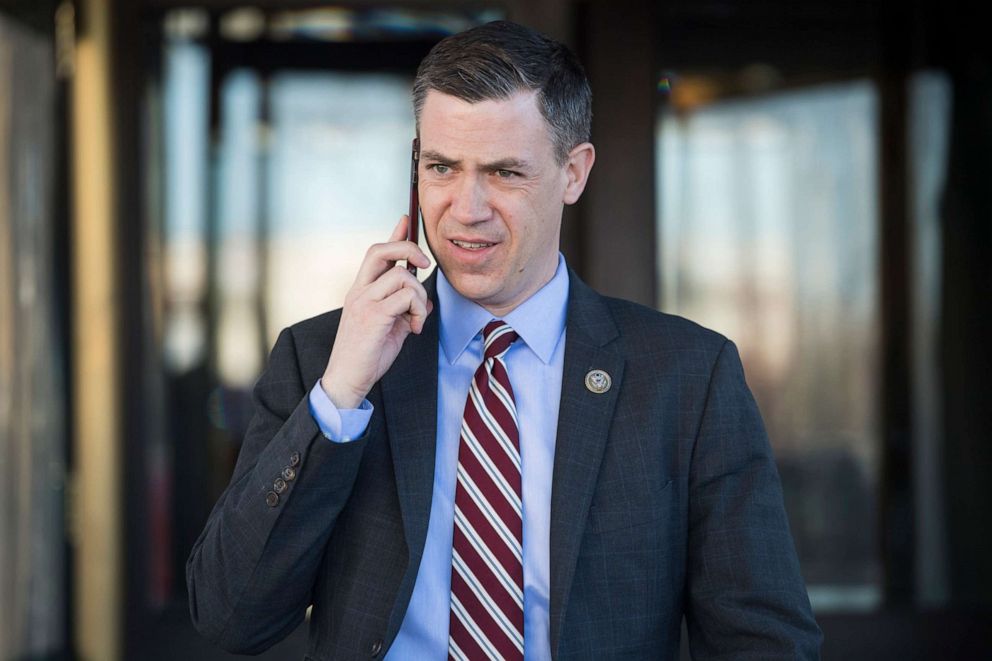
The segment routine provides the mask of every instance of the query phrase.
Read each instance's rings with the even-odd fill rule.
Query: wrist
[[[331,402],[338,410],[353,409],[358,409],[364,399],[364,394],[359,394],[346,387],[341,387],[339,383],[329,377],[326,373],[320,380],[320,386]]]

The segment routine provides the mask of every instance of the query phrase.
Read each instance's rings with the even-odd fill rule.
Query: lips
[[[491,247],[496,244],[490,242],[470,241],[451,239],[451,242],[458,247],[467,250],[480,250]]]

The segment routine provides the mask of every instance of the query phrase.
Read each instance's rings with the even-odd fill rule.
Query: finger
[[[425,322],[427,315],[427,300],[419,297],[415,291],[409,288],[402,288],[389,296],[381,302],[381,311],[386,314],[395,318],[405,317],[412,331],[419,333]]]
[[[369,248],[357,274],[355,284],[359,286],[367,286],[377,279],[391,268],[400,260],[406,260],[421,268],[426,268],[430,267],[430,261],[422,250],[413,242],[397,240],[392,242],[374,245]]]
[[[426,291],[420,282],[404,268],[394,266],[370,284],[362,293],[360,298],[371,302],[375,302],[383,300],[397,291],[404,287],[413,289],[422,299],[426,300]]]
[[[407,229],[409,218],[407,215],[402,215],[398,223],[394,228],[389,238],[389,242],[399,241],[405,239],[408,235]]]
[[[433,304],[430,300],[425,298],[422,302],[422,307],[418,306],[411,309],[411,316],[410,323],[412,332],[420,335],[433,308]],[[418,296],[417,302],[418,304],[422,301]]]

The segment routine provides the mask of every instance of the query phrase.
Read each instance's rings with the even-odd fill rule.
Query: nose
[[[485,181],[479,177],[466,175],[462,177],[454,191],[451,203],[451,214],[455,220],[466,225],[480,222],[490,219],[492,211],[489,201],[489,196]]]

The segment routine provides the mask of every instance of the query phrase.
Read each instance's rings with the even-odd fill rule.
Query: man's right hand
[[[430,260],[416,244],[406,240],[408,217],[404,215],[392,233],[388,242],[371,246],[365,256],[355,281],[346,296],[338,331],[327,366],[321,380],[321,386],[335,406],[340,409],[358,408],[372,386],[390,368],[408,334],[420,334],[433,307],[422,284],[397,260],[406,260],[419,268],[429,268]]]

